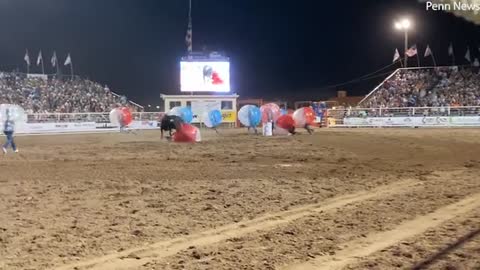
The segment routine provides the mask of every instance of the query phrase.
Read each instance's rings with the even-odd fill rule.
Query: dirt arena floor
[[[17,137],[20,153],[0,156],[0,269],[66,269],[84,270],[97,269],[190,269],[211,270],[274,269],[285,270],[340,269],[480,269],[480,129],[331,129],[316,131],[314,135],[300,134],[295,136],[266,138],[246,135],[246,130],[223,130],[221,136],[207,131],[201,133],[204,141],[196,145],[176,144],[159,141],[159,131],[134,134],[105,134]]]

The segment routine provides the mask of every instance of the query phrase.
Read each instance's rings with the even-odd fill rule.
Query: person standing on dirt
[[[306,123],[304,127],[310,135],[312,135],[314,131],[312,127],[307,123],[307,125]]]
[[[126,123],[126,122],[123,115],[120,118],[119,125],[120,123],[120,133],[129,133],[128,126]]]
[[[6,142],[3,146],[3,151],[5,155],[7,152],[8,147],[11,145],[12,148],[15,153],[18,153],[18,150],[14,141],[13,134],[14,134],[15,122],[11,119],[10,118],[9,110],[7,109],[6,111],[7,119],[4,124],[4,133],[6,137]]]
[[[247,130],[249,133],[251,128],[252,129],[253,129],[255,135],[258,135],[258,131],[256,127],[253,127],[249,126]]]
[[[268,122],[271,122],[272,127],[272,131],[273,130],[275,126],[274,125],[274,119],[272,110],[269,109],[267,112],[268,120],[267,118]]]
[[[248,125],[248,131],[249,133],[251,128],[252,129],[254,130],[254,134],[257,135],[258,135],[258,130],[257,132],[256,124],[254,125],[253,126],[251,122],[249,127]],[[248,112],[248,117],[249,121],[253,121],[251,120],[254,119],[253,114],[252,116],[252,112],[250,109]]]

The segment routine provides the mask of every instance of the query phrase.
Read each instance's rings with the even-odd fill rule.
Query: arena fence
[[[335,109],[329,109],[324,123],[326,126],[335,128],[342,127],[480,127],[480,105],[473,107],[422,107],[400,108],[357,108]]]
[[[50,113],[46,114],[28,114],[26,123],[17,123],[16,132],[26,134],[43,134],[64,133],[93,132],[119,132],[119,127],[112,125],[109,118],[109,113]],[[128,127],[132,129],[158,129],[158,119],[165,113],[159,112],[133,112],[132,115],[133,121]]]
[[[20,134],[44,134],[67,133],[77,133],[82,132],[86,133],[99,132],[120,132],[119,126],[115,126],[110,123],[109,113],[49,113],[45,114],[28,114],[26,123],[16,123],[16,132]],[[128,128],[138,130],[158,129],[158,125],[159,119],[164,116],[164,112],[132,112],[133,121]],[[235,122],[223,123],[222,127],[235,127]],[[202,127],[201,123],[199,126]]]
[[[27,117],[27,123],[57,123],[70,122],[74,123],[85,122],[93,122],[101,124],[104,123],[110,123],[109,116],[109,112],[105,113],[58,113],[36,114],[29,114]],[[165,113],[161,112],[132,112],[132,116],[134,121],[156,121]]]

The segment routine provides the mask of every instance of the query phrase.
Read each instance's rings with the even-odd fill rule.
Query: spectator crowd
[[[425,69],[401,69],[384,83],[360,105],[360,107],[377,108],[421,107],[435,107],[480,106],[480,73],[478,68],[441,67],[443,68]]]
[[[16,104],[24,108],[27,113],[74,113],[97,112],[107,112],[116,106],[127,105],[127,98],[114,94],[107,86],[103,86],[98,83],[89,80],[83,79],[64,80],[52,78],[34,77],[27,77],[21,74],[7,73],[0,73],[0,104]],[[135,111],[137,109],[134,105],[130,107]]]

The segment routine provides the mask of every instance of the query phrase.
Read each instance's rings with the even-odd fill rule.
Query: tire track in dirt
[[[373,234],[365,238],[348,242],[343,245],[345,248],[339,251],[333,256],[323,256],[308,262],[286,266],[281,270],[298,270],[341,269],[346,266],[355,262],[361,258],[372,254],[376,252],[396,244],[408,238],[424,233],[429,229],[440,225],[445,222],[468,213],[468,212],[480,207],[480,192],[456,203],[443,207],[432,213],[406,222],[389,231]]]
[[[375,198],[387,197],[396,194],[407,192],[415,188],[423,187],[423,183],[411,179],[407,179],[373,189],[340,196],[330,199],[320,203],[308,205],[289,210],[276,213],[270,214],[248,221],[231,224],[214,229],[184,237],[167,240],[144,246],[84,261],[58,267],[56,270],[69,270],[98,269],[107,270],[134,269],[147,263],[154,259],[164,258],[175,254],[192,246],[202,246],[211,245],[228,239],[234,237],[240,237],[257,231],[270,229],[296,220],[305,217],[310,214],[338,209],[346,205],[356,203]]]

